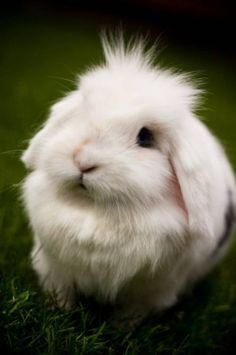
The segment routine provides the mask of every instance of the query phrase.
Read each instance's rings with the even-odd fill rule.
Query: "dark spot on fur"
[[[235,219],[235,213],[233,204],[231,198],[229,199],[229,203],[225,213],[225,224],[223,233],[220,238],[218,244],[217,249],[223,247],[228,240],[230,236]],[[231,193],[229,193],[229,197],[231,197]]]

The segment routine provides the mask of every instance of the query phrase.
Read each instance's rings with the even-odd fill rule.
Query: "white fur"
[[[32,139],[22,158],[26,166],[32,170],[23,185],[23,196],[26,208],[35,237],[32,258],[33,265],[45,290],[57,293],[59,303],[70,306],[74,296],[74,284],[79,292],[93,296],[102,301],[111,301],[146,311],[161,310],[174,304],[186,287],[208,271],[217,259],[217,245],[224,230],[224,217],[230,190],[234,205],[236,198],[234,177],[221,146],[194,114],[193,110],[197,104],[199,91],[191,83],[187,76],[178,74],[152,66],[150,53],[145,54],[139,42],[127,51],[122,43],[113,46],[103,41],[106,63],[89,71],[80,77],[78,88],[53,106],[49,118],[43,127]],[[156,144],[155,148],[144,148],[136,145],[136,136],[143,126],[150,128],[155,133]],[[85,191],[79,185],[79,170],[81,166],[96,166],[94,170],[84,174]]]

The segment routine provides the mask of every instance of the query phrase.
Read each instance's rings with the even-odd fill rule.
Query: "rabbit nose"
[[[82,164],[84,165],[80,164],[79,165],[79,169],[82,174],[87,173],[94,171],[97,167],[98,166],[92,165],[88,165]]]
[[[80,151],[77,149],[73,154],[73,160],[75,165],[76,165],[82,175],[83,174],[88,173],[94,171],[97,167],[93,162],[89,161],[84,161],[84,159],[81,159],[80,155]]]

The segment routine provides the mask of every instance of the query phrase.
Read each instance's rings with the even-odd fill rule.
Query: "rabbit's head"
[[[63,189],[73,186],[76,191],[80,191],[96,202],[120,202],[125,205],[129,204],[146,206],[165,199],[171,188],[182,210],[186,212],[186,206],[182,195],[179,177],[182,172],[176,168],[175,156],[178,155],[182,129],[188,126],[187,130],[191,130],[192,111],[197,100],[198,90],[190,84],[187,76],[156,68],[152,65],[150,52],[145,54],[141,44],[137,42],[132,48],[128,49],[121,43],[114,46],[104,41],[105,64],[89,71],[79,78],[78,88],[53,106],[48,120],[40,131],[33,137],[28,148],[24,153],[22,159],[26,166],[33,170],[43,170],[54,183]]]

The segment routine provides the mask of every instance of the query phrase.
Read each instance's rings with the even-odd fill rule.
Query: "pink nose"
[[[89,162],[81,162],[80,157],[77,151],[75,151],[73,155],[73,157],[74,163],[82,174],[91,172],[97,168],[93,163]]]
[[[79,165],[79,169],[81,172],[82,173],[88,173],[94,171],[97,167],[93,165],[81,165],[83,164]]]

